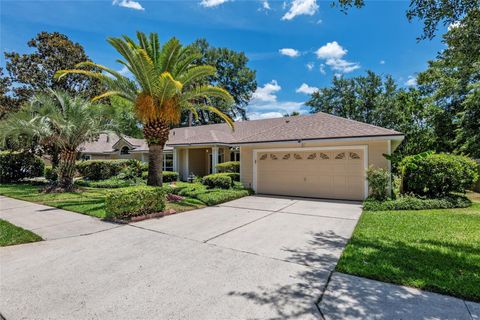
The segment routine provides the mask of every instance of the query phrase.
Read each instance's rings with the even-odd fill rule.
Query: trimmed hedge
[[[162,181],[165,183],[178,181],[179,175],[179,173],[178,172],[168,171],[163,171],[162,174]],[[142,177],[143,179],[147,179],[148,177],[148,172],[142,172]]]
[[[232,187],[233,185],[233,181],[231,177],[227,175],[222,173],[217,173],[219,174],[211,174],[206,176],[202,178],[202,183],[210,188],[215,188],[228,189]]]
[[[85,161],[77,162],[76,167],[77,171],[86,179],[91,180],[103,180],[108,179],[119,174],[123,168],[127,167],[130,160],[89,160]]]
[[[165,208],[165,190],[161,188],[141,186],[143,187],[137,187],[125,188],[109,192],[106,196],[105,201],[106,219],[123,219],[150,213],[163,211]]]
[[[226,162],[218,164],[215,166],[219,173],[239,173],[240,171],[240,162],[238,161],[228,161],[230,162]]]
[[[0,154],[0,183],[16,182],[26,178],[30,178],[39,177],[43,176],[44,172],[44,162],[39,158],[29,153],[19,152],[2,151]]]
[[[370,166],[366,172],[368,184],[369,185],[370,197],[377,200],[384,200],[388,198],[388,187],[390,179],[390,173],[386,170],[382,168],[377,168]]]
[[[448,154],[423,153],[417,155],[405,157],[400,164],[400,168],[402,176],[402,193],[411,193],[422,196],[434,197],[438,198],[443,197],[453,192],[463,193],[474,184],[478,177],[476,162],[468,157]]]
[[[418,210],[437,209],[460,208],[465,208],[471,206],[471,201],[467,197],[461,196],[450,196],[441,198],[429,199],[422,199],[417,197],[405,195],[394,200],[380,201],[373,199],[367,199],[363,204],[363,209],[367,211],[378,211],[401,210]]]
[[[248,190],[237,190],[231,189],[229,190],[209,190],[208,192],[197,195],[197,199],[203,202],[209,206],[220,204],[229,201],[230,201],[250,195]]]
[[[57,172],[53,170],[52,166],[45,166],[44,173],[45,178],[50,181],[56,181],[58,177],[58,176]]]
[[[145,184],[144,180],[137,179],[133,179],[129,180],[121,179],[117,177],[114,177],[109,179],[96,181],[86,180],[81,179],[74,182],[76,185],[80,186],[96,188],[120,188],[133,186]]]

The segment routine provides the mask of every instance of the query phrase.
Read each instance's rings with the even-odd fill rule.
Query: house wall
[[[304,148],[313,147],[347,146],[360,145],[368,145],[368,165],[371,165],[375,167],[389,169],[389,161],[382,155],[388,153],[388,141],[359,141],[351,142],[344,141],[346,142],[309,142],[284,144],[280,143],[260,144],[253,146],[240,146],[240,169],[241,181],[245,187],[251,188],[253,185],[253,149],[295,148],[304,147]]]
[[[201,148],[197,149],[189,149],[189,173],[193,173],[197,176],[204,176],[204,175],[208,174],[206,162],[207,162],[207,153],[205,148]]]

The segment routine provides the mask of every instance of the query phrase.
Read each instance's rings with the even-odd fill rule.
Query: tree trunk
[[[75,168],[76,152],[75,150],[63,150],[60,155],[60,162],[58,168],[58,187],[66,191],[72,191],[74,186],[73,184],[73,180],[75,172]]]
[[[155,121],[151,121],[146,124],[143,129],[145,138],[149,146],[149,169],[148,174],[147,185],[154,186],[162,186],[162,179],[163,157],[163,151],[165,144],[168,139],[169,131],[169,126],[161,120],[157,120]]]

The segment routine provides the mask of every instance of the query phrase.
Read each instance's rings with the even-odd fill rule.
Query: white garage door
[[[256,188],[258,193],[267,194],[339,199],[360,200],[364,198],[365,178],[364,153],[363,149],[337,149],[333,150],[291,151],[273,152],[266,151],[257,152],[256,167]]]

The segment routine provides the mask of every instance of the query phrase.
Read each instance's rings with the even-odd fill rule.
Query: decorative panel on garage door
[[[288,151],[280,152],[258,152],[257,157],[257,193],[339,199],[349,199],[358,200],[363,199],[365,174],[364,169],[364,155],[362,149],[341,149],[337,150]]]

